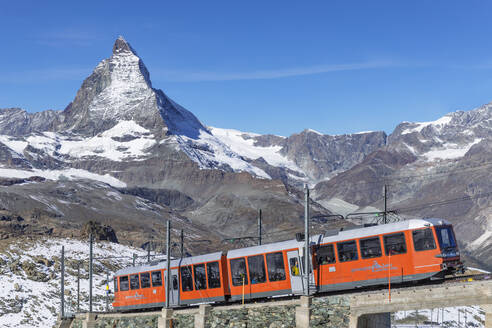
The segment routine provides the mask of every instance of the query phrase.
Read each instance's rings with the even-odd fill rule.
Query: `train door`
[[[296,251],[291,251],[287,252],[287,255],[289,266],[291,282],[291,289],[293,294],[303,294],[303,281],[301,273],[300,259],[298,250],[294,250]]]
[[[171,268],[171,277],[170,281],[171,281],[169,293],[170,297],[169,301],[169,305],[170,307],[174,307],[179,306],[179,287],[178,270],[177,268],[173,268],[172,270]],[[167,280],[167,271],[165,271],[166,282]]]

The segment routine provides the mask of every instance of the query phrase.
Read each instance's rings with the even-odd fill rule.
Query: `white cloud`
[[[345,71],[394,67],[400,65],[390,61],[372,61],[366,62],[346,64],[322,65],[266,70],[258,70],[247,72],[223,72],[201,71],[156,70],[152,73],[153,77],[162,80],[177,82],[221,81],[244,80],[272,79],[319,74],[341,71]]]

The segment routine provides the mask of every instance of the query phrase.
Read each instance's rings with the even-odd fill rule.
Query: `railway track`
[[[453,277],[445,278],[444,281],[445,283],[460,282],[467,282],[484,280],[488,280],[492,279],[492,274],[488,273],[482,273],[480,274],[471,274]]]

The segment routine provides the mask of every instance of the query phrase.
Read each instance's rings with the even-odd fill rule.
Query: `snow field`
[[[44,327],[52,327],[55,323],[60,307],[60,276],[59,259],[61,255],[61,247],[65,245],[65,295],[66,313],[76,311],[77,289],[76,269],[73,267],[76,260],[86,259],[80,269],[81,305],[82,310],[88,310],[88,266],[89,244],[78,240],[66,239],[51,239],[43,238],[36,241],[16,241],[0,254],[1,261],[6,263],[0,276],[0,285],[2,289],[0,296],[0,327],[19,328]],[[94,260],[93,307],[94,311],[101,311],[105,309],[105,298],[106,272],[109,272],[109,288],[113,289],[112,280],[112,274],[115,270],[125,266],[131,265],[133,252],[141,256],[147,255],[144,250],[107,242],[94,242],[94,257],[120,257],[125,255],[129,258]],[[14,262],[20,263],[29,262],[34,263],[37,271],[49,275],[50,279],[45,282],[31,280],[23,270],[11,270]],[[54,263],[48,266],[36,261],[36,257],[41,257]]]
[[[410,311],[399,311],[395,313],[392,322],[392,328],[398,328],[416,327],[423,328],[477,328],[484,328],[485,314],[483,310],[478,306],[463,306],[461,307],[453,307],[433,309],[429,309]],[[428,321],[424,325],[424,321]]]
[[[96,174],[85,170],[72,168],[63,170],[44,170],[34,169],[30,171],[16,169],[0,168],[0,177],[13,178],[28,178],[34,176],[40,176],[52,180],[57,180],[66,179],[73,180],[84,179],[88,179],[102,182],[118,188],[125,188],[127,184],[113,177],[108,174],[102,175]]]

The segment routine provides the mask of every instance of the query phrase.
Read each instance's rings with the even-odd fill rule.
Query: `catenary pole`
[[[81,312],[80,311],[80,261],[78,261],[77,268],[77,313]]]
[[[305,266],[304,264],[305,271],[304,269],[305,277],[305,290],[304,294],[309,296],[309,254],[310,256],[309,247],[310,242],[309,231],[309,189],[307,184],[304,185],[305,195],[305,248],[304,252]]]
[[[180,234],[180,255],[182,259],[184,255],[184,231],[185,230],[181,229]]]
[[[170,256],[170,233],[171,227],[169,219],[167,222],[166,254],[166,273],[167,271],[165,286],[165,292],[166,296],[165,303],[166,308],[169,308],[170,302],[169,303],[170,289],[170,283],[171,279],[170,264],[171,257]]]
[[[260,208],[258,211],[258,245],[262,245],[262,211]]]
[[[384,212],[383,216],[384,220],[384,224],[388,223],[387,222],[387,193],[388,189],[386,183],[384,186]]]
[[[150,263],[150,258],[151,246],[150,241],[149,241],[147,252],[147,262]]]
[[[109,274],[110,273],[106,272],[106,312],[109,312]]]
[[[90,241],[90,245],[89,264],[89,313],[92,313],[92,295],[93,275],[93,235],[91,232],[89,237]]]
[[[60,307],[60,312],[61,318],[64,318],[65,316],[64,301],[64,276],[65,272],[64,246],[62,246],[61,255],[61,279],[60,298],[61,302]]]

